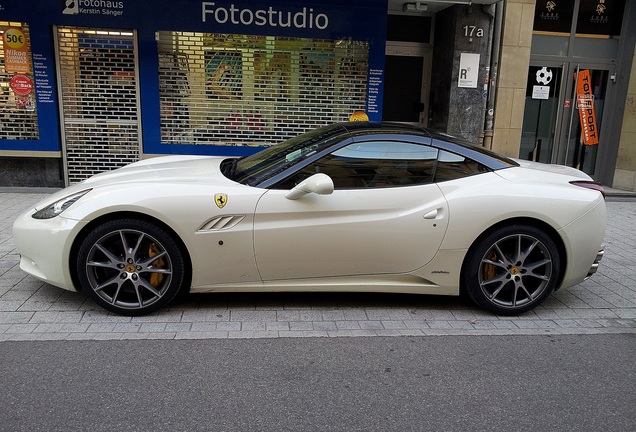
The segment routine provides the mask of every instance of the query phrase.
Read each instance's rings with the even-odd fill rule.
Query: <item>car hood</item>
[[[229,181],[220,171],[220,163],[227,157],[193,156],[174,155],[158,157],[139,161],[115,170],[98,174],[87,179],[82,184],[88,187],[143,181],[144,182],[163,182],[167,181],[174,182],[208,182],[212,180]]]
[[[579,178],[585,180],[593,180],[590,176],[583,172],[575,168],[562,165],[552,164],[548,164],[518,159],[514,159],[521,167],[536,170],[548,172],[570,176]]]
[[[157,190],[164,190],[168,184],[184,188],[195,185],[213,184],[229,188],[238,184],[224,176],[220,170],[220,163],[228,157],[178,155],[173,156],[163,156],[144,160],[110,171],[95,175],[85,180],[58,191],[36,204],[35,208],[39,210],[48,206],[62,198],[84,190],[102,191],[104,193],[133,185],[146,186],[158,185]]]

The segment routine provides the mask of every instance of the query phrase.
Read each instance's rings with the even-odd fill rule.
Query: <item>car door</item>
[[[263,280],[406,273],[415,270],[430,261],[437,252],[445,234],[448,222],[447,204],[438,186],[432,183],[438,151],[430,146],[396,141],[368,141],[352,143],[304,167],[265,193],[257,204],[254,223],[254,243],[257,266]],[[326,174],[332,178],[336,189],[329,195],[307,194],[297,199],[289,199],[285,196],[298,182],[317,173]]]

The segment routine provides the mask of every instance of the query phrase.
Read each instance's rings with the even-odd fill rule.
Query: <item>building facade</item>
[[[636,37],[636,2],[620,0],[510,0],[506,2],[505,25],[502,36],[500,75],[497,87],[497,112],[494,122],[493,149],[511,155],[543,162],[565,164],[579,168],[608,186],[631,191],[636,191],[636,146],[634,122],[634,48]]]
[[[434,127],[514,157],[577,166],[608,186],[636,190],[636,156],[634,46],[636,14],[634,2],[622,0],[469,0],[443,1],[352,0],[346,3],[330,0],[299,3],[295,1],[107,0],[0,0],[0,186],[63,186],[143,158],[164,154],[245,155],[318,126],[349,119],[354,112],[364,112],[371,121],[397,121]],[[583,80],[588,82],[587,94],[578,95]],[[589,140],[590,126],[597,139]]]

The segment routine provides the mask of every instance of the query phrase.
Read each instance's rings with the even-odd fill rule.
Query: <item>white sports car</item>
[[[539,305],[553,290],[577,284],[594,273],[602,256],[606,213],[603,189],[587,175],[573,168],[512,160],[431,130],[394,124],[346,123],[320,128],[247,157],[167,156],[145,160],[96,176],[52,195],[18,218],[13,227],[22,270],[46,282],[65,289],[86,291],[100,306],[123,315],[142,315],[167,305],[179,292],[278,291],[367,291],[455,295],[464,290],[478,305],[498,314],[518,314]]]

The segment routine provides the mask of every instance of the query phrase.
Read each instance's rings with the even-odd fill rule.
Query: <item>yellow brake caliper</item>
[[[486,281],[491,279],[495,277],[495,266],[491,264],[486,264],[483,269],[483,280]],[[496,252],[495,254],[494,250],[487,258],[492,261],[495,261],[497,258]]]
[[[159,273],[152,273],[150,279],[150,284],[155,288],[159,286],[163,279],[163,274]],[[149,245],[149,257],[153,257],[159,254],[160,250],[154,243]],[[154,268],[162,269],[165,265],[164,259],[160,258],[151,263]]]

